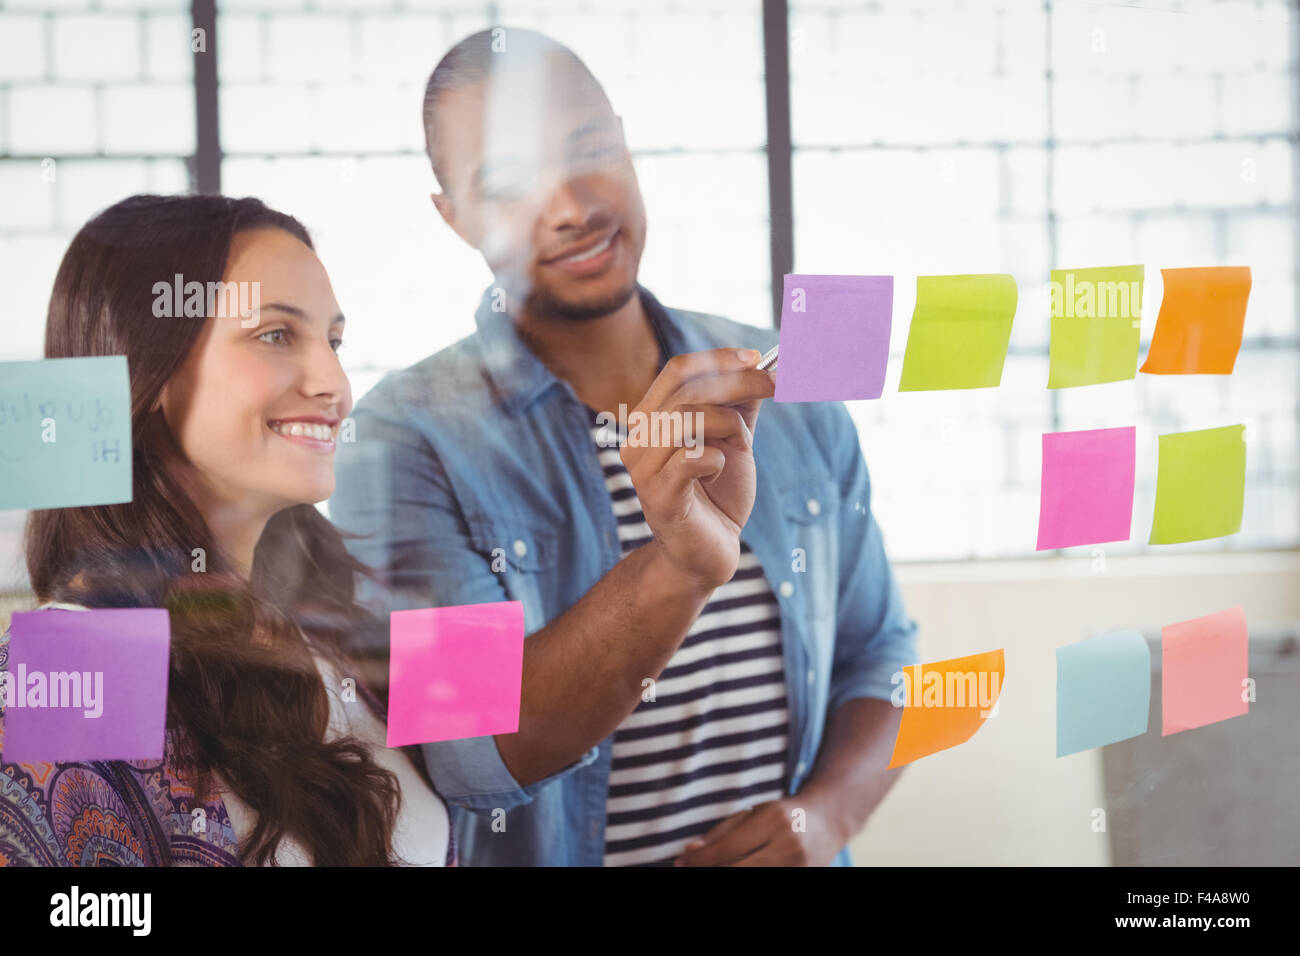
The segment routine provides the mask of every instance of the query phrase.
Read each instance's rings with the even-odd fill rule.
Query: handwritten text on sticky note
[[[132,463],[130,401],[127,362],[123,355],[0,363],[0,509],[38,509],[120,503],[132,500]]]

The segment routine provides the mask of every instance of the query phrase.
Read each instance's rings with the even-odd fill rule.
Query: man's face
[[[601,91],[582,70],[563,56],[549,55],[514,63],[485,83],[443,93],[437,106],[445,194],[434,199],[454,230],[483,254],[496,279],[512,299],[539,317],[582,319],[605,315],[626,303],[635,293],[637,270],[645,239],[645,211],[620,122]]]

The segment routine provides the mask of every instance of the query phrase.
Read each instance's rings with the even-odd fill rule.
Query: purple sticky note
[[[390,675],[387,743],[390,747],[517,732],[521,692],[524,619],[522,603],[518,601],[391,612],[390,619]]]
[[[1043,434],[1040,510],[1037,550],[1128,540],[1130,535],[1135,469],[1136,430],[1134,426]]]
[[[6,762],[35,762],[162,759],[164,752],[170,642],[170,617],[165,609],[123,609],[65,610],[53,609],[12,614],[7,675],[0,680],[5,708],[3,755]]]
[[[779,402],[836,401],[879,398],[883,391],[888,355],[892,316],[893,276],[810,275],[788,274],[784,278],[784,292],[774,399]]]

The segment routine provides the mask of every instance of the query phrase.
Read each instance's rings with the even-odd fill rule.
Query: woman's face
[[[351,412],[351,389],[335,352],[342,341],[344,322],[323,265],[310,248],[284,230],[265,228],[236,235],[223,282],[258,284],[238,287],[241,300],[261,308],[243,316],[221,309],[208,322],[181,369],[167,384],[162,395],[163,415],[189,461],[198,469],[203,483],[199,498],[207,505],[269,515],[287,506],[324,501],[334,490],[333,458],[340,422]]]

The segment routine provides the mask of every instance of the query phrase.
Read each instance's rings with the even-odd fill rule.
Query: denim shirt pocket
[[[781,491],[781,502],[791,546],[792,585],[796,602],[819,644],[833,619],[838,577],[838,534],[840,502],[837,485],[829,475],[822,473],[800,475]]]
[[[471,515],[466,518],[473,547],[484,557],[493,572],[499,575],[508,599],[522,602],[525,615],[525,633],[531,633],[544,625],[548,619],[545,596],[557,593],[555,577],[558,557],[558,542],[555,532],[513,519]]]

